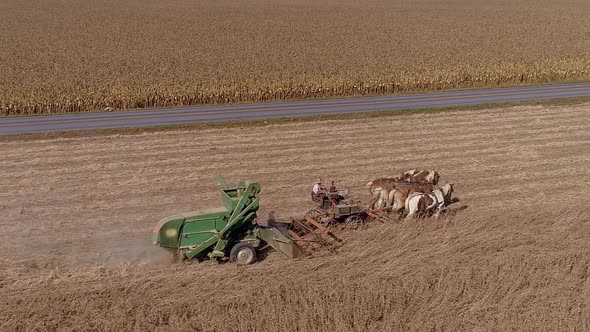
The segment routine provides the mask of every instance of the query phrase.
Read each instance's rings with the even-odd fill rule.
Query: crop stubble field
[[[0,247],[0,330],[19,330],[282,331],[494,330],[505,331],[589,330],[590,326],[590,245],[589,170],[590,103],[573,106],[531,107],[423,114],[356,120],[336,120],[238,128],[163,132],[139,135],[0,142],[0,225],[3,236]],[[444,182],[455,182],[458,196],[468,208],[450,219],[370,224],[369,229],[339,234],[346,242],[336,253],[318,252],[310,258],[288,261],[273,252],[264,260],[248,267],[211,263],[170,265],[162,251],[150,245],[151,230],[158,219],[177,212],[220,206],[214,175],[221,172],[231,182],[247,178],[262,182],[261,221],[273,209],[283,221],[310,208],[308,191],[317,178],[341,180],[360,200],[369,198],[364,183],[377,176],[395,174],[412,167],[437,168]]]
[[[590,73],[590,2],[583,0],[501,0],[497,1],[471,0],[448,1],[436,0],[400,1],[369,0],[365,1],[305,0],[202,1],[112,0],[90,1],[66,0],[2,0],[0,6],[0,113],[7,115],[101,110],[105,108],[160,107],[192,104],[241,102],[373,94],[527,83],[537,83],[588,78]]]

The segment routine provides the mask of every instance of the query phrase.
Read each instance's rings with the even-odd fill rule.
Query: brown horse
[[[369,206],[370,209],[384,207],[383,205],[388,206],[392,205],[387,203],[389,202],[388,196],[397,185],[401,183],[422,183],[426,182],[435,185],[438,183],[440,177],[438,171],[417,170],[415,169],[404,172],[401,176],[389,178],[379,178],[368,182],[366,186],[369,190],[372,197]]]
[[[388,199],[388,206],[392,206],[392,210],[395,212],[399,212],[400,210],[404,208],[407,197],[414,193],[430,193],[434,189],[433,185],[427,182],[420,183],[416,182],[410,183],[403,183],[396,186],[393,190],[389,192]]]
[[[448,204],[452,203],[451,196],[454,190],[453,184],[447,184],[434,190],[430,193],[416,193],[409,195],[405,202],[405,210],[407,214],[406,218],[408,219],[418,215],[429,213],[434,213],[436,219],[441,212]]]
[[[387,196],[390,191],[394,189],[397,184],[404,182],[404,180],[400,177],[395,177],[393,178],[379,178],[374,180],[367,183],[366,186],[369,190],[372,198],[369,207],[370,209],[383,207],[383,204],[387,204]]]
[[[406,179],[411,179],[407,182],[427,182],[433,185],[437,185],[439,181],[440,177],[438,171],[434,170],[430,171],[426,170],[419,170],[416,169],[404,172],[402,176]]]

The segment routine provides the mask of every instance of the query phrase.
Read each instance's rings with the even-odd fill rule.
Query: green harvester
[[[210,212],[201,214],[192,212],[178,214],[163,219],[158,222],[153,232],[153,244],[177,252],[183,259],[208,259],[227,260],[241,265],[252,264],[256,259],[257,253],[270,247],[280,252],[289,258],[295,258],[304,255],[304,251],[289,235],[286,227],[280,227],[279,223],[268,226],[260,226],[256,222],[261,187],[259,183],[248,181],[240,182],[233,188],[228,187],[222,176],[216,177],[221,185],[221,200],[224,207]]]

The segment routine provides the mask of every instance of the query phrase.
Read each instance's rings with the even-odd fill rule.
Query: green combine
[[[258,195],[262,189],[259,183],[247,181],[238,183],[234,188],[229,188],[222,177],[216,177],[222,186],[221,198],[224,208],[217,209],[211,212],[202,214],[191,212],[179,214],[160,220],[153,231],[153,244],[177,252],[183,259],[208,259],[227,260],[242,265],[250,264],[255,261],[258,252],[265,249],[269,246],[282,253],[289,258],[295,258],[304,255],[302,248],[293,241],[285,228],[281,229],[272,225],[266,227],[256,224],[257,211],[259,207],[259,200]]]

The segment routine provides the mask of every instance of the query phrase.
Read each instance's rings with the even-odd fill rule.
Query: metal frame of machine
[[[315,198],[316,206],[310,210],[306,212],[304,219],[309,222],[309,217],[321,224],[327,226],[331,226],[342,223],[351,225],[352,224],[356,225],[364,223],[369,217],[369,213],[359,205],[351,203],[347,199],[349,193],[348,189],[337,189],[332,181],[332,184],[330,190],[319,197]]]
[[[262,227],[256,224],[256,213],[259,207],[259,200],[258,195],[262,189],[259,183],[247,181],[238,183],[235,187],[229,188],[222,176],[217,177],[222,187],[221,198],[224,209],[202,214],[191,212],[179,214],[160,220],[153,231],[153,244],[176,251],[183,258],[204,258],[235,261],[239,264],[250,264],[256,260],[257,251],[269,246],[282,253],[289,258],[295,258],[304,255],[303,249],[288,235],[271,226],[267,227]]]

